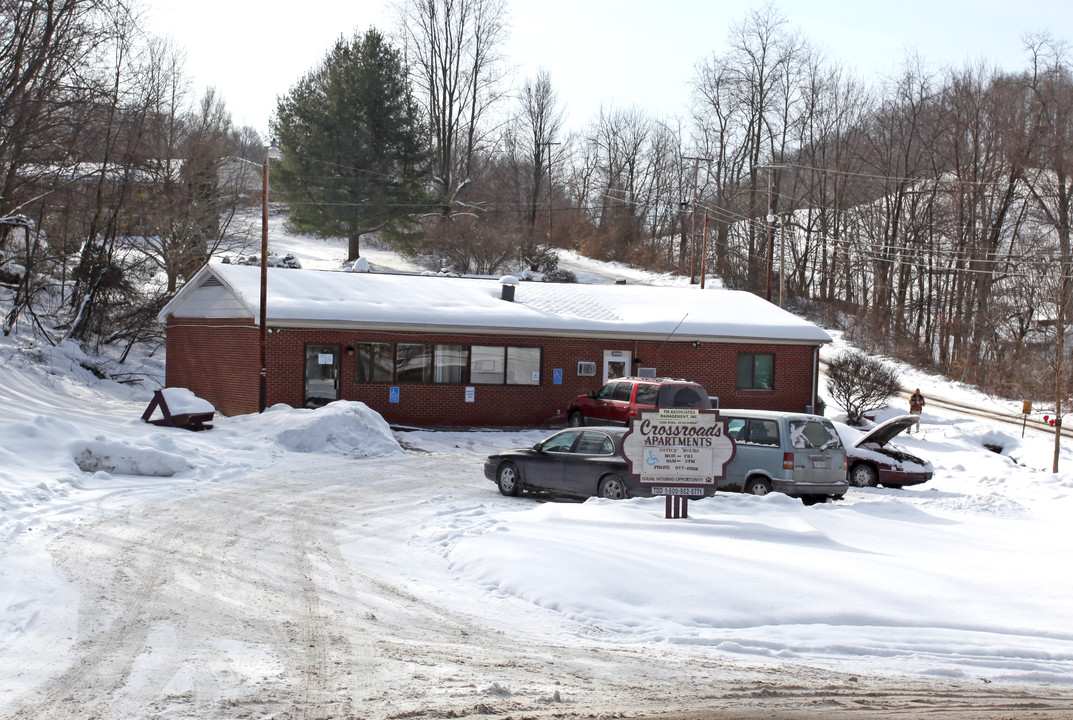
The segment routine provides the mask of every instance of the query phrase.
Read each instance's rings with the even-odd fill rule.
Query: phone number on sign
[[[701,487],[664,487],[660,486],[650,488],[652,495],[668,495],[691,496],[705,496],[705,490]]]

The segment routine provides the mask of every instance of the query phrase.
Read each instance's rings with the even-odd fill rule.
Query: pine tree
[[[376,29],[371,29],[350,41],[340,38],[319,67],[310,72],[279,100],[272,128],[284,156],[273,165],[273,186],[281,190],[291,209],[289,229],[325,237],[348,237],[350,260],[359,257],[361,235],[379,231],[389,237],[411,228],[418,213],[428,206],[426,187],[428,155],[424,130],[401,57]]]

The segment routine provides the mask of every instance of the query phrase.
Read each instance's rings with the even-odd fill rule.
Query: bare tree
[[[1069,398],[1067,355],[1064,336],[1073,303],[1073,250],[1071,246],[1070,225],[1073,213],[1073,71],[1068,46],[1048,36],[1031,36],[1027,41],[1031,57],[1031,69],[1025,81],[1031,97],[1029,125],[1030,138],[1028,164],[1032,168],[1026,172],[1026,182],[1039,217],[1053,232],[1057,241],[1058,278],[1055,322],[1056,330],[1053,362],[1056,427],[1053,471],[1058,472],[1059,443],[1063,402]]]
[[[562,169],[566,155],[562,137],[564,112],[547,71],[541,68],[536,77],[525,81],[518,99],[518,111],[505,130],[503,144],[509,162],[513,170],[510,184],[514,189],[514,195],[524,217],[520,231],[519,259],[535,272],[554,267],[550,247],[554,244],[552,215],[554,203],[552,167],[557,164]],[[546,223],[537,222],[544,212],[548,213]]]
[[[133,203],[138,219],[136,231],[125,239],[124,245],[133,252],[143,254],[166,275],[168,293],[176,291],[180,280],[191,277],[218,250],[229,234],[231,223],[242,200],[242,172],[224,172],[225,163],[238,163],[239,139],[231,124],[230,114],[214,90],[208,89],[196,108],[189,107],[177,64],[164,55],[161,69],[172,68],[157,100],[161,103],[150,118],[154,141],[145,162],[143,177],[147,180]]]
[[[791,127],[797,115],[799,77],[804,67],[805,47],[797,33],[789,30],[785,18],[769,3],[761,9],[750,11],[744,20],[732,27],[728,38],[729,50],[698,65],[695,83],[694,115],[700,122],[699,136],[712,148],[718,143],[728,146],[717,150],[714,171],[724,197],[717,200],[719,206],[727,204],[725,194],[737,194],[729,188],[747,189],[748,201],[744,214],[749,221],[743,224],[744,236],[745,282],[750,289],[761,287],[762,261],[769,261],[774,229],[762,220],[770,211],[778,211],[778,171],[765,169],[786,162]],[[708,124],[709,111],[713,124]]]
[[[412,69],[414,83],[430,123],[432,148],[434,153],[434,180],[440,189],[439,193],[443,216],[449,215],[456,198],[473,176],[474,162],[491,130],[485,126],[489,109],[500,98],[504,63],[501,54],[507,32],[507,13],[505,0],[397,0],[395,5],[401,37],[400,44]]]

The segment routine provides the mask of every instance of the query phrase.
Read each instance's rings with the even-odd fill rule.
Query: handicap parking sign
[[[400,403],[400,387],[396,386],[392,386],[389,390],[389,403]]]

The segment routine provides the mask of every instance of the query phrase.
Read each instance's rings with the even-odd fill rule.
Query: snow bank
[[[271,407],[262,415],[248,415],[229,419],[231,428],[246,430],[251,426],[258,427],[270,439],[289,451],[305,453],[331,453],[369,457],[403,452],[389,425],[382,416],[363,403],[350,401],[337,401],[318,409],[298,409],[282,404]]]
[[[811,507],[779,494],[763,498],[730,494],[689,503],[690,519],[666,521],[661,499],[590,500],[582,504],[546,503],[517,513],[488,516],[479,535],[471,529],[447,540],[441,527],[427,536],[447,559],[452,573],[497,597],[512,597],[579,624],[586,634],[622,642],[705,645],[724,652],[834,666],[852,660],[856,669],[1012,680],[1073,681],[1073,620],[1059,599],[1073,594],[1073,577],[1052,570],[1065,562],[1069,531],[1040,527],[1032,516],[989,515],[983,507],[923,508],[878,491],[876,495],[852,493],[842,502]]]
[[[185,458],[178,454],[162,451],[152,446],[124,441],[110,441],[101,436],[91,441],[78,440],[70,443],[68,447],[79,470],[88,473],[105,472],[115,474],[161,477],[170,477],[193,468],[192,464]]]

